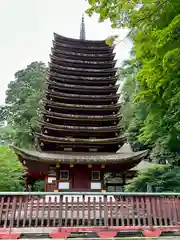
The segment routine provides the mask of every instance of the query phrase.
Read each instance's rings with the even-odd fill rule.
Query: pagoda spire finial
[[[84,15],[82,15],[82,21],[80,27],[80,38],[81,40],[85,40],[86,36],[85,38],[85,28]]]

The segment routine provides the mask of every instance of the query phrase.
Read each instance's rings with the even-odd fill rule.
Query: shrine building
[[[26,189],[28,192],[28,184],[33,183],[39,179],[45,179],[45,191],[70,191],[74,192],[101,191],[105,189],[108,191],[122,191],[127,181],[135,176],[137,172],[136,166],[147,156],[147,151],[133,152],[130,147],[126,142],[126,138],[119,123],[121,119],[120,109],[122,104],[118,103],[119,95],[117,92],[119,87],[117,83],[118,78],[117,74],[114,46],[107,46],[105,40],[99,41],[85,40],[85,34],[84,19],[82,19],[80,35],[80,39],[73,39],[54,33],[53,46],[51,50],[48,78],[44,89],[42,115],[38,122],[40,131],[36,133],[37,145],[35,150],[29,150],[23,149],[13,146],[14,150],[20,161],[26,170],[25,178],[26,182]],[[104,175],[111,172],[120,179],[118,186],[112,184],[105,186]]]

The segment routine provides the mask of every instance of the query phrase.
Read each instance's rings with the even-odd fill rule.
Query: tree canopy
[[[13,150],[6,146],[0,146],[0,190],[1,192],[10,191],[23,191],[24,189],[23,175],[24,171],[20,163],[14,153]]]
[[[15,79],[9,83],[6,93],[5,105],[0,108],[1,129],[0,133],[1,138],[7,143],[12,143],[22,147],[27,147],[31,146],[34,140],[33,132],[37,131],[37,118],[39,115],[40,102],[42,95],[42,89],[47,70],[45,64],[41,62],[33,62],[24,69],[19,71],[15,73]],[[6,125],[2,124],[6,121]]]
[[[168,165],[164,165],[160,166],[156,165],[158,166],[149,169],[143,172],[139,173],[137,177],[133,178],[126,187],[125,191],[132,192],[147,192],[148,188],[148,186],[150,186],[150,190],[154,192],[180,192],[180,168],[178,167],[172,167]]]
[[[159,191],[179,191],[179,171],[180,157],[180,81],[180,5],[180,1],[172,0],[135,0],[131,1],[121,0],[88,0],[90,6],[87,12],[90,16],[94,13],[99,14],[99,21],[110,20],[113,28],[120,28],[124,27],[130,29],[126,38],[131,38],[133,45],[130,60],[124,62],[121,68],[120,74],[124,84],[122,89],[124,102],[122,109],[124,126],[134,150],[139,150],[145,148],[151,149],[150,159],[156,163],[171,164],[167,166],[154,168],[139,174],[127,188],[130,191],[146,191],[146,183],[150,182],[154,189],[159,185]],[[126,39],[118,40],[117,36],[112,36],[107,40],[107,44],[119,44]]]
[[[90,8],[86,11],[90,15],[95,12],[99,14],[101,22],[108,18],[112,23],[112,27],[128,27],[130,30],[128,36],[133,40],[133,48],[131,56],[130,65],[122,70],[127,71],[132,70],[134,65],[136,66],[136,71],[134,71],[134,75],[130,74],[126,77],[125,88],[129,85],[129,90],[135,89],[128,95],[130,99],[125,104],[130,104],[133,109],[133,115],[131,112],[130,121],[128,118],[130,136],[138,142],[153,149],[153,157],[160,151],[165,153],[168,162],[172,158],[179,162],[179,156],[180,136],[179,132],[180,128],[180,104],[179,100],[180,88],[180,84],[179,80],[180,74],[180,66],[178,63],[180,59],[180,1],[166,0],[153,1],[145,0],[137,1],[115,0],[111,1],[105,0],[99,1],[93,0],[89,0]],[[128,106],[125,114],[130,108]]]

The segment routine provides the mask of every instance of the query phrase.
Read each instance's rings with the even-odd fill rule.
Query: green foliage
[[[137,67],[133,74],[123,75],[125,83],[123,91],[126,93],[125,103],[123,108],[124,120],[124,125],[126,130],[129,134],[129,139],[134,144],[133,148],[138,150],[145,146],[153,150],[151,155],[152,161],[165,163],[167,161],[175,165],[180,164],[179,150],[180,142],[180,87],[180,64],[180,1],[168,0],[151,1],[147,0],[138,1],[115,0],[111,1],[107,0],[95,0],[89,1],[90,7],[87,11],[90,16],[94,13],[98,13],[101,21],[108,19],[112,22],[113,27],[128,27],[130,30],[130,35],[134,44],[132,54],[133,61],[129,64]],[[132,67],[123,67],[126,72]],[[132,85],[132,92],[129,90]]]
[[[148,184],[152,187],[152,191],[155,192],[180,192],[180,168],[178,167],[172,167],[163,165],[161,166],[157,165],[157,166],[147,170],[147,171],[142,172],[129,183],[126,187],[126,191],[133,192],[147,192],[147,184]]]
[[[112,46],[117,38],[119,36],[116,35],[115,35],[108,37],[106,40],[106,44],[110,46]]]
[[[88,1],[90,5],[89,9],[86,11],[89,16],[90,16],[94,13],[100,14],[99,15],[99,20],[100,22],[106,20],[106,19],[110,19],[112,23],[112,28],[129,25],[130,16],[131,18],[134,14],[134,11],[133,11],[139,1],[137,0],[130,1],[122,0],[88,0]]]
[[[139,86],[136,77],[136,72],[138,71],[138,67],[135,62],[132,60],[130,61],[125,61],[122,66],[120,70],[120,77],[123,83],[123,85],[122,90],[121,90],[124,102],[123,107],[122,105],[121,111],[123,118],[121,122],[128,136],[128,139],[131,144],[132,148],[136,151],[137,150],[142,150],[146,148],[146,145],[142,143],[138,140],[138,137],[140,133],[141,128],[144,126],[144,121],[147,115],[147,106],[144,101],[140,101],[134,104],[134,99],[136,95],[139,91]]]
[[[19,146],[27,147],[33,144],[33,134],[37,129],[37,118],[39,114],[40,101],[42,96],[42,89],[47,70],[45,64],[41,62],[33,62],[24,69],[19,71],[15,73],[15,80],[10,82],[6,94],[5,106],[0,107],[1,129],[0,130],[1,138],[6,142],[15,144]],[[4,121],[7,121],[7,126],[2,126]]]
[[[39,180],[37,181],[36,181],[33,187],[33,191],[36,192],[44,192],[44,188],[45,182],[44,180]]]
[[[10,191],[22,191],[24,190],[23,181],[23,174],[24,172],[21,165],[17,159],[17,158],[14,153],[9,147],[1,146],[0,149],[0,190],[1,192]]]

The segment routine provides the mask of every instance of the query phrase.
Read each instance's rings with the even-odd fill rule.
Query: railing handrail
[[[180,193],[176,193],[170,192],[161,193],[155,192],[157,193],[138,192],[0,192],[0,196],[62,196],[66,195],[71,196],[80,196],[78,195],[85,196],[157,196],[161,197],[166,196],[180,196]]]

